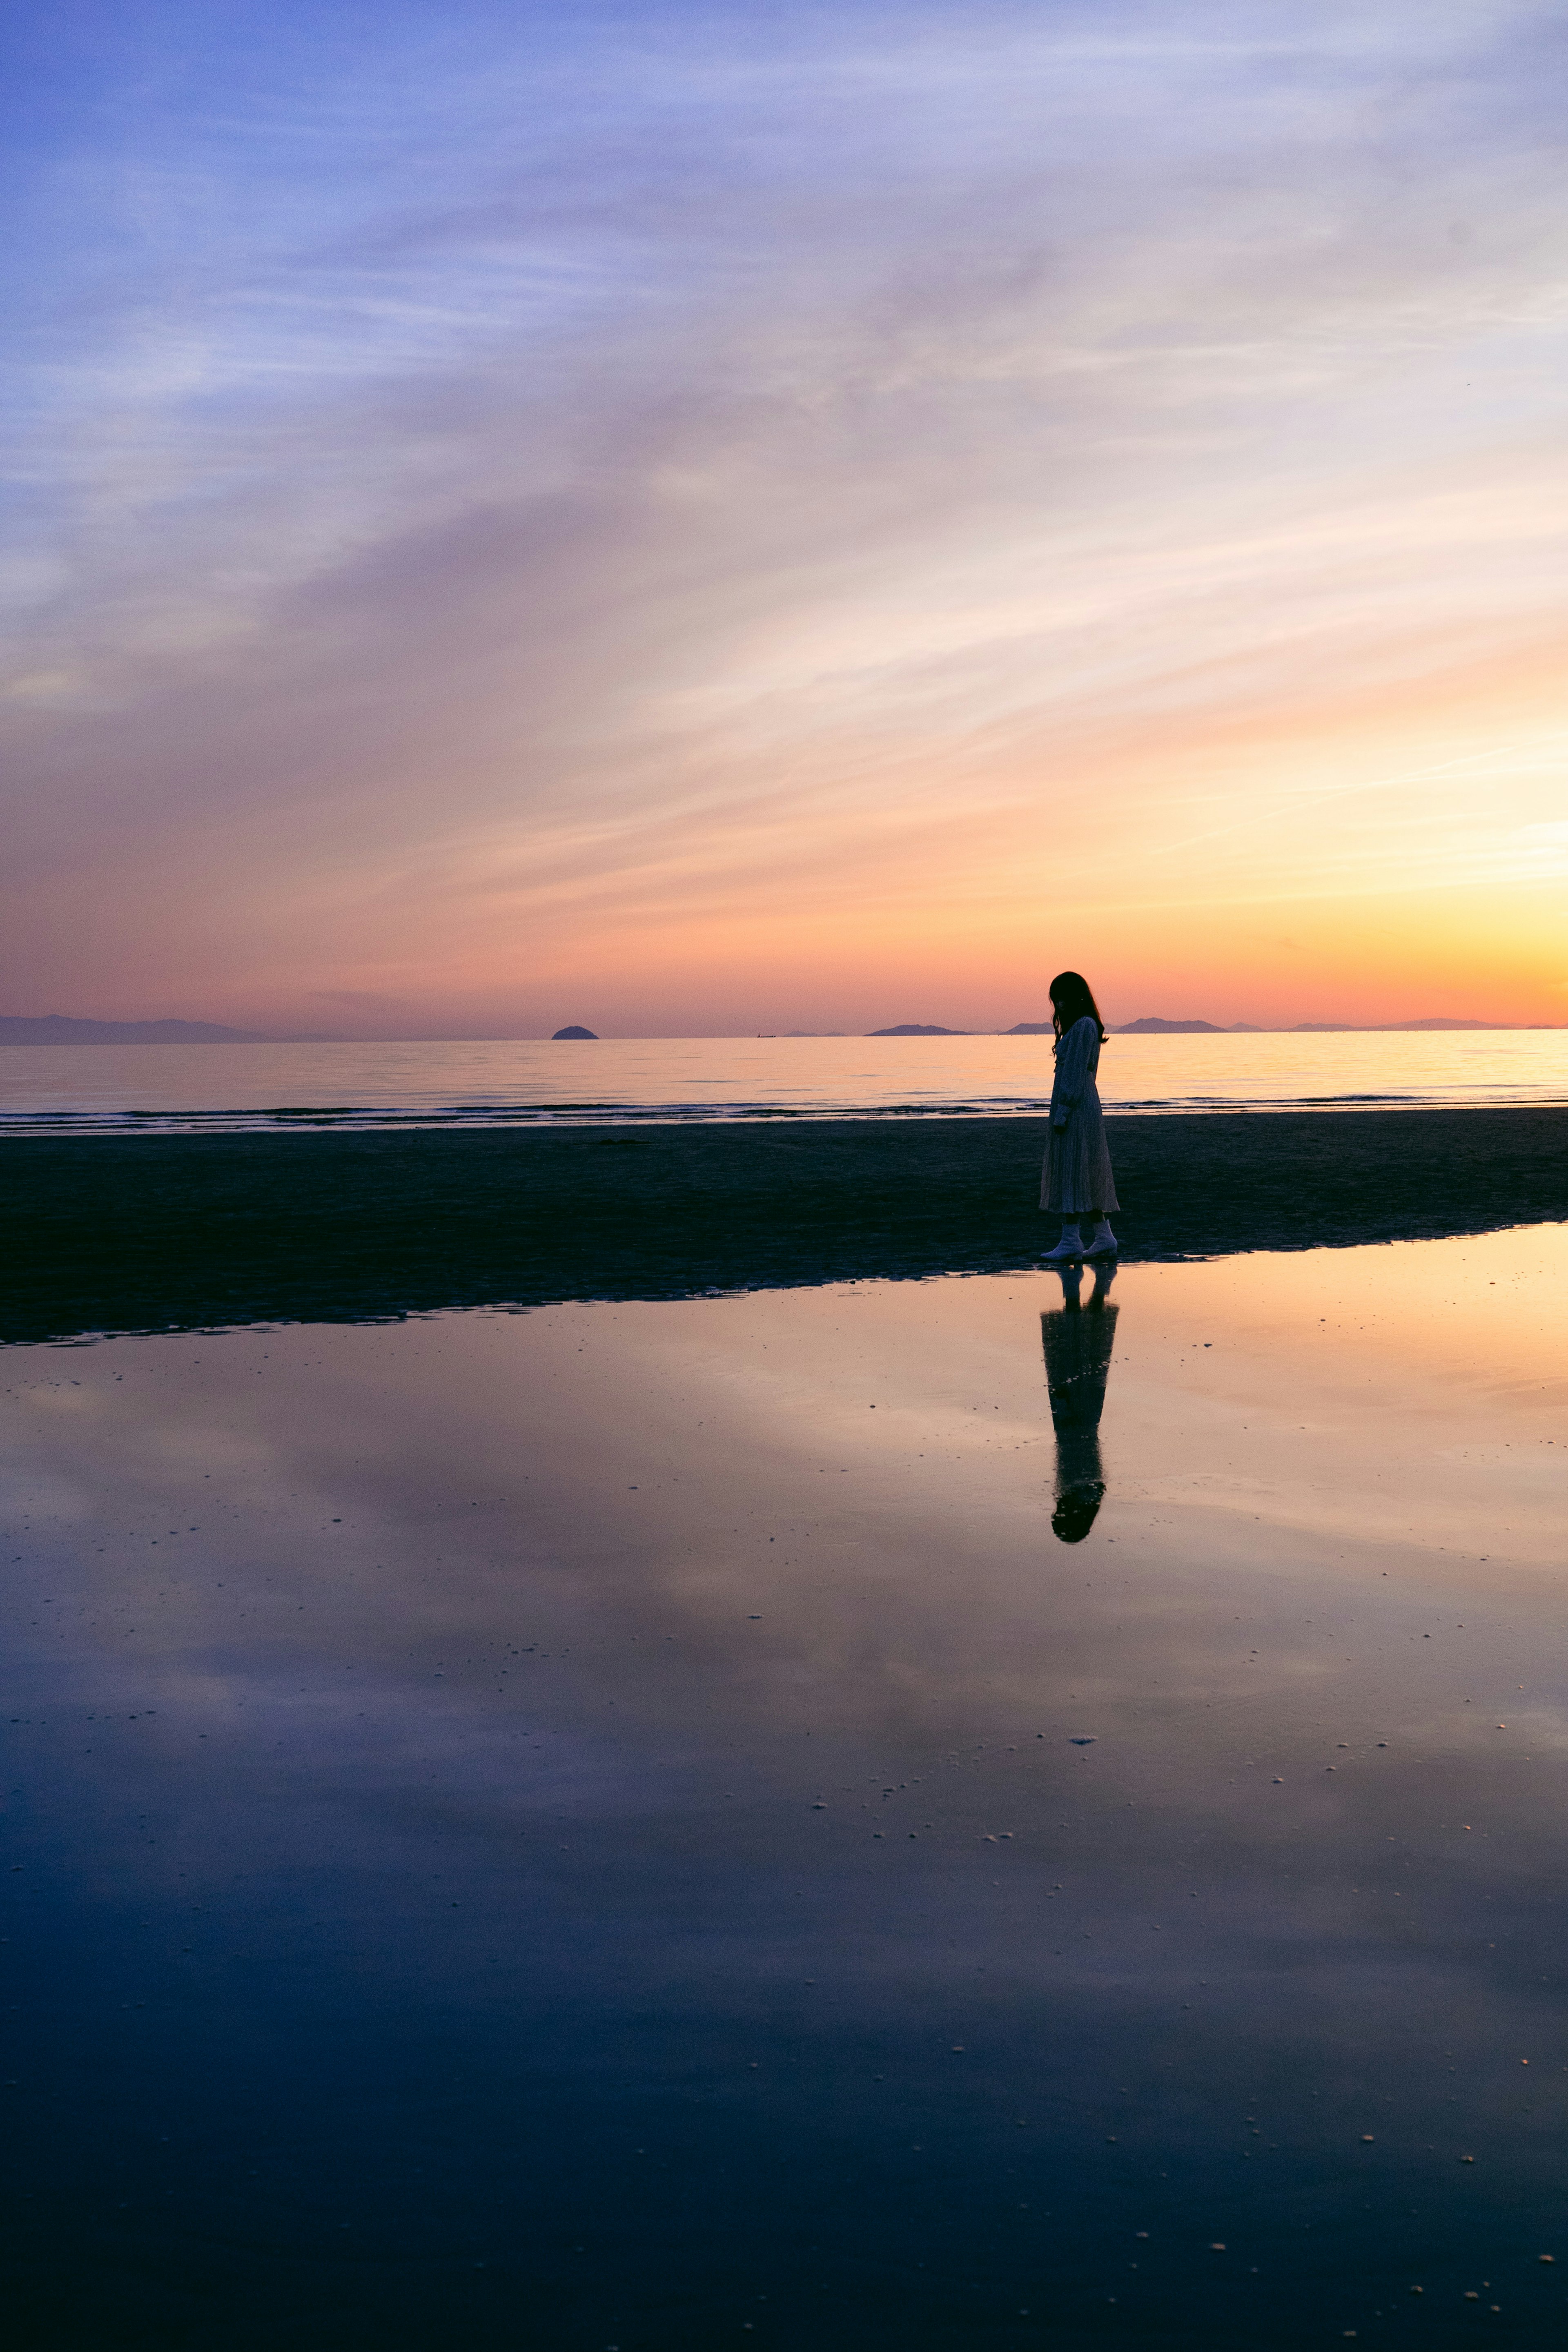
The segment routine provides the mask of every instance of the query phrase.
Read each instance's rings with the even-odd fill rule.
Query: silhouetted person
[[[1050,984],[1055,1036],[1053,1082],[1040,1193],[1040,1209],[1057,1212],[1061,1219],[1061,1238],[1044,1255],[1046,1264],[1064,1264],[1083,1258],[1114,1260],[1118,1244],[1109,1223],[1109,1212],[1119,1208],[1096,1082],[1100,1051],[1107,1034],[1089,983],[1076,971],[1060,972]],[[1095,1218],[1094,1233],[1086,1249],[1082,1242],[1080,1219],[1086,1211]]]
[[[1057,1265],[1064,1294],[1062,1307],[1041,1312],[1041,1336],[1057,1454],[1053,1531],[1062,1542],[1081,1542],[1092,1528],[1105,1489],[1098,1434],[1112,1356],[1118,1307],[1107,1299],[1115,1268],[1113,1262],[1095,1265],[1092,1291],[1086,1305],[1082,1297],[1082,1268],[1076,1265]]]

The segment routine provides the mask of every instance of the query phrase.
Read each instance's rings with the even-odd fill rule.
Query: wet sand
[[[954,1118],[504,1131],[7,1139],[0,1152],[0,1208],[7,1241],[0,1275],[0,1339],[28,1340],[89,1332],[391,1317],[449,1307],[588,1298],[654,1298],[832,1281],[1001,1271],[1031,1264],[1055,1234],[1037,1207],[1044,1129],[1039,1121]],[[1127,1117],[1108,1120],[1124,1211],[1117,1222],[1127,1261],[1475,1233],[1568,1216],[1568,1109],[1514,1108]]]
[[[1531,2347],[1562,2340],[1563,2210],[1568,1405],[1560,1349],[1568,1228],[1121,1270],[1105,1299],[1040,1275],[870,1286],[9,1349],[2,1359],[8,1839],[0,1953],[16,2039],[5,2148],[7,2301],[27,2345],[620,2347],[1050,2347],[1458,2344],[1484,2324]],[[1079,1541],[1052,1532],[1062,1493],[1099,1488]]]

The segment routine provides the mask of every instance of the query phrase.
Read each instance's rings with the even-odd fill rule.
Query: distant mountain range
[[[1320,1032],[1323,1033],[1420,1031],[1489,1030],[1517,1025],[1469,1019],[1437,1016],[1399,1023],[1357,1024],[1323,1023],[1303,1023],[1293,1024],[1293,1032]]]
[[[1174,1020],[1159,1016],[1146,1016],[1118,1026],[1113,1034],[1353,1034],[1496,1029],[1512,1025],[1473,1019],[1435,1016],[1397,1023],[1364,1024],[1302,1022],[1271,1033],[1248,1022],[1232,1024],[1229,1029],[1200,1019]]]
[[[256,1032],[213,1023],[183,1020],[124,1021],[85,1019],[53,1014],[45,1016],[0,1016],[0,1045],[149,1044],[158,1043],[204,1045],[348,1043],[329,1035]],[[1114,1027],[1113,1034],[1351,1034],[1494,1030],[1520,1025],[1437,1015],[1401,1023],[1368,1024],[1302,1022],[1277,1033],[1243,1021],[1225,1027],[1198,1018],[1177,1019],[1151,1014]],[[901,1023],[868,1034],[875,1037],[962,1037],[974,1034],[1051,1035],[1051,1022],[1019,1022],[1005,1032],[966,1032],[934,1024]],[[574,1025],[556,1034],[558,1038],[586,1038],[593,1034]],[[851,1033],[790,1032],[794,1037],[839,1035]],[[432,1043],[468,1041],[431,1039]]]
[[[209,1044],[330,1042],[320,1037],[277,1037],[215,1024],[178,1020],[123,1022],[55,1016],[0,1016],[0,1044],[28,1045],[152,1043]]]
[[[1159,1016],[1145,1016],[1133,1022],[1119,1025],[1113,1033],[1123,1034],[1225,1034],[1218,1024],[1198,1019],[1170,1019]]]
[[[1181,1019],[1149,1015],[1113,1027],[1114,1034],[1364,1034],[1414,1031],[1484,1030],[1515,1025],[1469,1019],[1437,1016],[1400,1023],[1364,1024],[1302,1022],[1276,1032],[1243,1021],[1227,1027],[1196,1017]],[[1001,1033],[974,1033],[958,1031],[934,1024],[904,1023],[868,1034],[879,1037],[907,1036],[936,1037],[988,1034],[1013,1035],[1051,1035],[1051,1022],[1020,1022]]]

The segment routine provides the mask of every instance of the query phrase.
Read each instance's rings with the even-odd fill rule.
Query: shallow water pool
[[[41,2345],[884,2347],[1366,2344],[1561,2341],[1568,2245],[1564,2196],[1568,1388],[1561,1344],[1568,1227],[1474,1239],[1125,1268],[1111,1284],[998,1276],[31,1348],[0,1356],[4,1449],[7,2270],[26,2341]]]

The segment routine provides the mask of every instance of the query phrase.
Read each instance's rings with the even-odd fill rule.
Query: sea
[[[0,1045],[0,1134],[221,1133],[792,1119],[1037,1116],[1049,1098],[1052,1064],[1049,1036],[976,1035],[939,1037],[766,1037],[289,1044]],[[1521,1030],[1112,1035],[1103,1051],[1098,1086],[1107,1108],[1134,1114],[1568,1103],[1568,1030]]]

